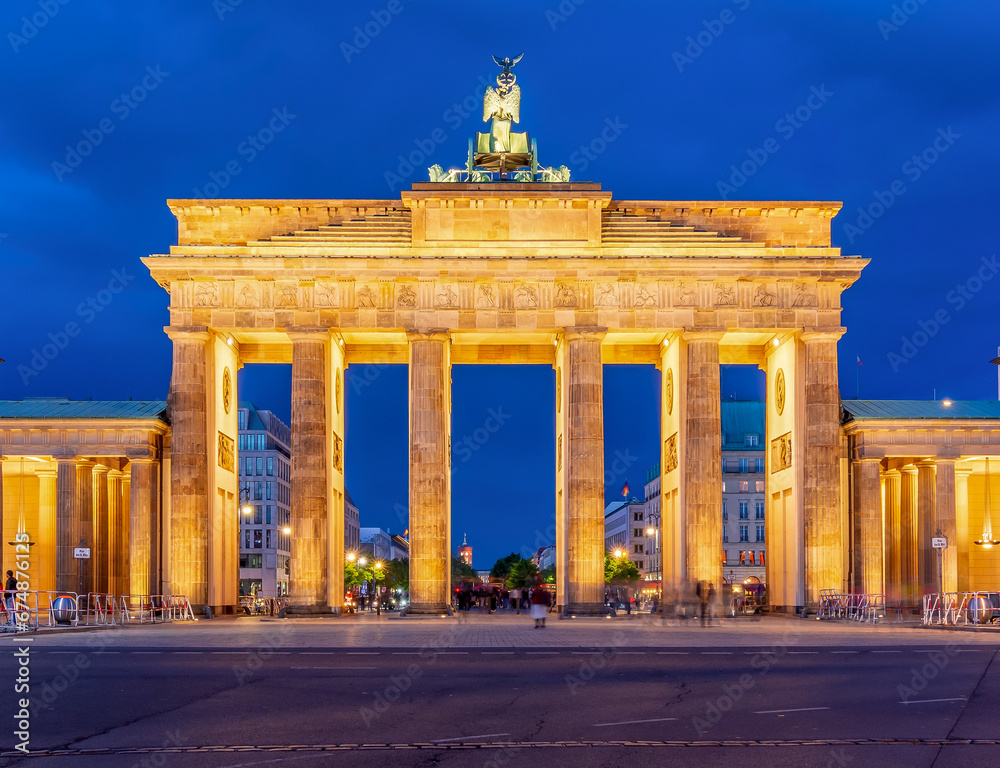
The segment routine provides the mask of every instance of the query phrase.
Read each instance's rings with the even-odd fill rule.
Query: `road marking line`
[[[787,709],[781,710],[759,711],[753,712],[756,714],[771,714],[790,713],[811,711],[828,710],[831,708],[827,707],[813,707],[811,708],[807,708]]]
[[[619,651],[617,655],[645,655],[645,652],[637,651]]]
[[[430,743],[441,743],[457,741],[463,741],[487,738],[501,736],[509,736],[509,733],[494,733],[492,734],[486,734],[474,736],[465,736],[446,739],[440,739],[431,741]]]
[[[690,652],[657,652],[658,655],[690,655]]]
[[[527,654],[530,655],[558,655],[558,652],[554,651],[528,651]]]
[[[131,651],[135,655],[157,655],[162,654],[162,651]]]
[[[643,724],[670,721],[676,721],[678,718],[667,717],[669,718],[647,719],[641,720],[604,723],[594,724],[593,727],[603,727],[616,726],[630,724]]]
[[[374,666],[294,666],[290,669],[297,670],[303,670],[307,669],[311,670],[318,669],[325,669],[334,670],[338,669],[355,670],[374,670],[378,668]]]
[[[420,655],[420,652],[393,652],[392,655]]]
[[[347,655],[380,655],[380,653],[378,652],[347,652],[346,656]]]
[[[485,655],[514,655],[514,652],[499,652],[487,651],[483,651],[482,654]]]
[[[934,703],[941,702],[966,701],[966,697],[956,697],[954,698],[945,698],[929,700],[900,701],[898,703],[906,705],[913,704]]]
[[[439,654],[442,655],[468,655],[468,651],[440,651]]]
[[[856,651],[850,650],[852,651],[831,651],[831,654],[858,654],[859,652],[860,651]]]
[[[333,653],[331,652],[300,652],[301,655],[333,655]]]
[[[876,654],[899,653],[903,652],[899,650],[872,650],[871,653]]]
[[[789,655],[815,655],[820,652],[798,651],[800,652],[794,651],[788,651]]]
[[[171,653],[178,655],[199,655],[204,652],[198,651],[174,651]]]
[[[734,653],[732,652],[701,652],[701,655],[731,655]]]
[[[74,654],[78,652],[76,651],[49,651],[50,653],[55,654]]]

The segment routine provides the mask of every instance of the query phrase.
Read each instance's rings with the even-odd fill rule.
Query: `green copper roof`
[[[53,420],[70,419],[154,419],[166,422],[166,401],[75,401],[63,398],[30,398],[20,401],[10,401],[0,400],[0,419],[49,419]]]
[[[842,402],[845,421],[879,419],[897,419],[902,420],[927,419],[1000,419],[1000,401],[952,401],[950,406],[939,400],[926,401],[908,400],[846,400]]]
[[[757,445],[749,446],[749,450],[764,450],[765,434],[765,404],[761,401],[746,401],[724,400],[721,404],[721,430],[724,438],[722,449],[727,451],[734,450],[747,450],[746,436],[751,435],[757,436]]]

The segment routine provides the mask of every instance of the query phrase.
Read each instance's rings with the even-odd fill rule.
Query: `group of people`
[[[513,611],[519,615],[522,610],[529,611],[535,622],[535,628],[544,628],[546,616],[554,603],[552,594],[543,583],[537,583],[529,588],[514,588],[509,590],[497,585],[474,585],[466,582],[461,584],[456,591],[455,601],[457,610],[465,614],[476,607],[491,614],[500,611]]]

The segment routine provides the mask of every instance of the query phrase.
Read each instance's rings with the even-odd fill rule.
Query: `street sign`
[[[91,549],[89,548],[78,547],[74,549],[74,559],[90,559],[91,555]]]
[[[931,543],[933,549],[943,549],[948,547],[948,541],[946,537],[932,537]]]

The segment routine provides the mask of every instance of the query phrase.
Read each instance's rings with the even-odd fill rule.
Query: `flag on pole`
[[[627,481],[626,481],[624,486],[621,492],[623,497],[627,499],[629,491],[629,487]]]
[[[863,365],[862,360],[861,362],[860,356],[857,356],[857,363],[859,366]]]

